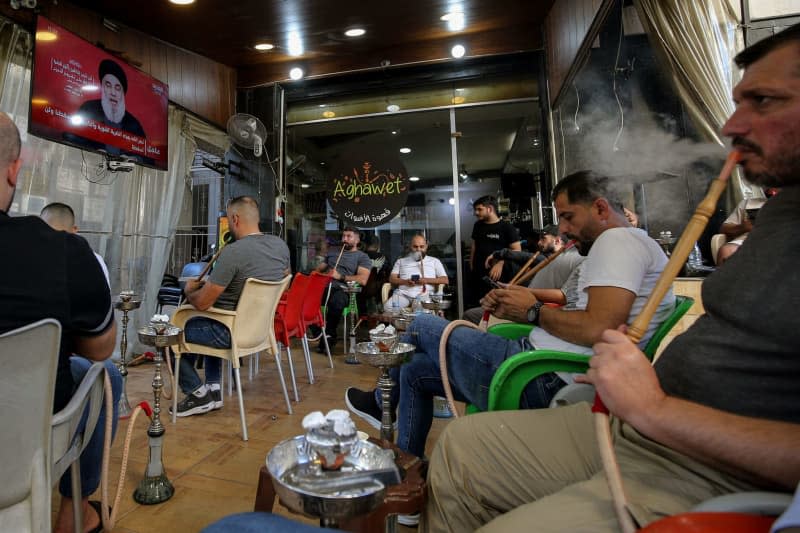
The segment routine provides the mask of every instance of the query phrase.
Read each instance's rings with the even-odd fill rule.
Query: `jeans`
[[[204,317],[195,317],[186,322],[184,336],[187,342],[221,349],[230,348],[231,344],[230,330],[223,324],[215,320]],[[199,388],[203,383],[194,367],[198,354],[183,354],[180,359],[179,385],[184,394],[190,394]],[[204,367],[206,383],[220,383],[222,359],[210,356],[205,358]]]
[[[427,437],[433,418],[433,396],[444,396],[439,359],[439,345],[442,333],[448,322],[432,315],[423,314],[416,317],[402,340],[416,345],[416,352],[410,362],[400,367],[398,418],[398,447],[419,457],[423,456]],[[491,380],[498,367],[510,356],[531,349],[528,339],[510,340],[472,328],[460,327],[451,332],[447,343],[448,377],[455,400],[472,403],[482,410],[486,410],[488,405],[488,392]],[[520,401],[523,408],[536,408],[547,407],[555,393],[566,384],[556,374],[544,374],[529,384],[524,391]]]
[[[81,497],[87,497],[98,489],[100,480],[103,452],[105,425],[105,399],[103,403],[96,427],[80,457]],[[103,362],[108,373],[112,388],[113,411],[112,416],[112,441],[115,433],[118,420],[118,404],[122,391],[122,378],[115,364],[110,359]],[[77,388],[94,362],[82,357],[73,355],[70,359],[71,373]],[[64,497],[72,498],[71,473],[69,468],[61,478],[59,484],[59,492]],[[84,413],[78,427],[78,431],[83,431],[88,413]]]
[[[326,334],[330,337],[329,344],[335,343],[337,338],[337,331],[344,309],[349,304],[349,294],[345,293],[342,289],[332,284],[326,307],[326,314],[325,318],[326,324]],[[324,298],[327,292],[323,293],[323,304],[325,304]]]
[[[342,530],[336,529],[323,529],[319,527],[294,521],[276,514],[260,512],[247,512],[227,516],[207,526],[200,533],[298,533],[329,532],[334,533]]]

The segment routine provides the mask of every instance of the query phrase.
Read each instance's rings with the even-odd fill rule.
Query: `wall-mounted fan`
[[[249,114],[241,113],[237,113],[229,118],[227,125],[227,130],[230,137],[236,144],[244,148],[251,149],[256,157],[260,157],[262,153],[263,147],[267,134],[266,126],[257,118]]]

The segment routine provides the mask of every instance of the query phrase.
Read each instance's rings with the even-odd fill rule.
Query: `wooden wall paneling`
[[[561,0],[553,5],[545,20],[544,26],[546,57],[548,61],[546,66],[549,83],[551,108],[556,109],[560,98],[578,71],[588,51],[608,13],[618,0]]]

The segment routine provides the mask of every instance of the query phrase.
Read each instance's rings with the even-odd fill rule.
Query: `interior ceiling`
[[[407,0],[401,3],[367,2],[360,0],[199,0],[188,6],[179,6],[164,0],[140,0],[133,2],[113,2],[97,0],[71,0],[74,4],[102,14],[107,18],[237,69],[239,87],[249,87],[287,79],[290,68],[300,66],[311,77],[412,63],[452,60],[450,50],[455,43],[463,43],[468,57],[502,54],[541,49],[541,23],[555,0]],[[441,17],[457,5],[465,15],[465,28],[458,32],[450,32]],[[302,55],[293,58],[287,52],[290,31],[298,31],[304,50]],[[355,39],[344,36],[344,30],[357,26],[365,28],[366,34]],[[262,52],[252,48],[256,42],[270,42],[276,46],[274,50]]]

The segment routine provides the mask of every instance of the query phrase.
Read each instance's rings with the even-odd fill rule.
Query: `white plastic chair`
[[[66,470],[70,467],[74,518],[76,524],[83,523],[81,500],[80,456],[90,440],[96,427],[104,400],[104,387],[105,367],[103,362],[94,362],[87,372],[67,405],[52,417],[51,464],[51,479],[53,486],[57,483]],[[79,425],[84,411],[88,412],[86,422],[81,429]]]
[[[280,361],[280,354],[274,332],[274,316],[281,295],[288,285],[291,279],[290,275],[279,281],[263,281],[253,278],[247,279],[235,312],[212,307],[202,312],[189,305],[183,305],[176,310],[172,317],[171,323],[182,329],[191,318],[200,317],[210,318],[226,325],[230,329],[232,347],[228,349],[218,349],[186,342],[182,334],[181,342],[175,349],[175,365],[173,391],[179,390],[178,385],[181,353],[195,353],[221,358],[230,362],[233,369],[239,403],[243,440],[248,440],[240,377],[240,357],[266,350],[270,351],[274,355],[289,415],[293,413]],[[177,406],[177,394],[173,394],[172,422],[176,424]]]
[[[3,473],[0,485],[0,531],[49,533],[51,529],[51,422],[61,331],[60,323],[52,319],[46,319],[0,335],[0,392],[0,451],[2,455]]]

